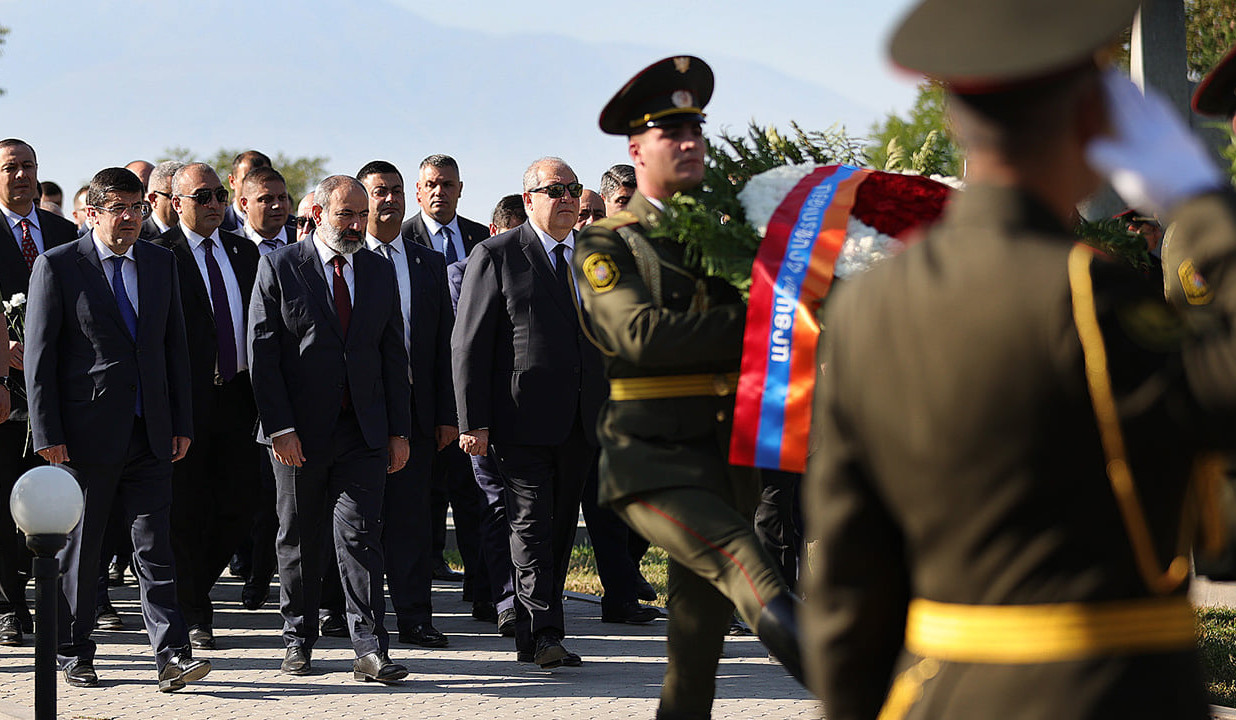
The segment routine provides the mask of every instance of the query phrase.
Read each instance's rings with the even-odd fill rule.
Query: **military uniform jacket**
[[[587,227],[578,239],[573,261],[580,297],[591,319],[594,338],[606,358],[607,375],[610,379],[735,372],[739,369],[746,308],[737,292],[726,283],[706,278],[685,266],[679,245],[647,238],[648,229],[658,221],[661,212],[637,191],[625,211]],[[599,502],[610,503],[642,491],[683,486],[711,486],[733,475],[727,461],[734,397],[730,395],[616,401],[608,400],[601,410],[598,435],[602,446]],[[634,253],[618,229],[642,236],[656,253],[659,267],[661,305],[640,275]],[[752,482],[750,473],[742,473],[738,482]]]
[[[972,605],[1020,605],[1127,600],[1151,595],[1137,568],[1111,486],[1086,381],[1067,268],[1073,238],[1038,201],[1015,190],[976,186],[957,196],[940,224],[899,257],[839,287],[826,308],[825,375],[817,388],[813,423],[819,445],[804,480],[804,516],[818,551],[802,624],[810,685],[825,702],[830,720],[875,718],[897,673],[916,659],[903,650],[907,603],[913,598]],[[1220,334],[1186,336],[1171,321],[1159,289],[1131,268],[1096,260],[1089,270],[1133,477],[1162,568],[1176,552],[1182,505],[1192,458],[1200,447],[1232,445],[1236,392],[1236,345],[1230,325]],[[906,717],[1073,718],[1108,717],[1206,717],[1202,686],[1193,652],[1167,652],[1037,664],[941,664]],[[1225,193],[1192,199],[1179,209],[1171,234],[1215,283],[1214,304],[1230,318],[1236,311],[1236,199]]]

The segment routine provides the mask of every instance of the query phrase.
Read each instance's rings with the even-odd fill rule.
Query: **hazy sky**
[[[851,134],[864,134],[885,112],[907,108],[914,96],[914,78],[894,74],[884,57],[886,36],[910,0],[840,0],[661,2],[536,3],[489,0],[430,4],[417,0],[360,0],[328,3],[315,0],[114,0],[39,2],[0,0],[0,23],[11,29],[0,58],[0,135],[26,138],[38,151],[41,179],[56,180],[70,194],[100,168],[140,158],[155,160],[168,147],[186,147],[205,157],[224,147],[327,157],[330,172],[353,173],[369,159],[388,158],[411,177],[422,157],[440,151],[460,160],[465,187],[460,213],[484,221],[500,195],[516,191],[524,167],[541,155],[561,155],[590,187],[608,165],[627,161],[624,140],[603,135],[595,128],[598,111],[627,77],[665,55],[692,53],[707,59],[718,75],[707,131],[743,130],[749,121],[823,129],[842,121]]]

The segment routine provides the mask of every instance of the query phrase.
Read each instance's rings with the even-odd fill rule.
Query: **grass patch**
[[[1210,702],[1219,706],[1236,707],[1236,610],[1225,608],[1200,608],[1198,612],[1199,628],[1199,653]]]
[[[603,591],[597,572],[593,547],[585,544],[576,544],[572,549],[565,586],[565,590],[596,595],[601,595]],[[664,607],[667,602],[667,562],[668,556],[664,550],[652,545],[644,556],[641,562],[641,571],[643,575],[658,593],[658,599],[654,604]],[[458,551],[448,550],[445,554],[446,561],[455,569],[462,571],[462,560]]]

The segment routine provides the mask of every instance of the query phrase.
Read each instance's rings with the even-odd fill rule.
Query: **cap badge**
[[[673,60],[676,70],[680,73],[685,74],[689,69],[691,58],[689,57],[682,56],[673,58]]]
[[[695,105],[695,101],[694,94],[688,90],[677,90],[671,94],[671,101],[676,108],[691,107]]]

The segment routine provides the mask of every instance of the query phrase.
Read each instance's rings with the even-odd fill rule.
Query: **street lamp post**
[[[67,470],[58,466],[42,466],[24,473],[15,485],[10,496],[10,509],[15,523],[26,535],[27,545],[35,555],[32,569],[36,581],[35,606],[35,720],[55,720],[57,672],[56,668],[58,581],[59,567],[55,554],[66,545],[67,535],[79,522],[83,508],[83,496],[76,480]]]

